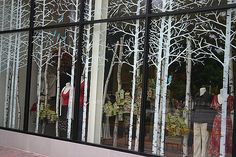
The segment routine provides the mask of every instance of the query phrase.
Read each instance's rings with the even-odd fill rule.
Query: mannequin
[[[71,87],[71,84],[68,82],[62,90],[61,92],[60,107],[59,125],[59,131],[60,137],[65,137],[66,139],[67,127],[67,115],[69,99]]]
[[[194,103],[192,114],[193,128],[194,139],[193,140],[194,148],[193,157],[206,157],[207,155],[207,145],[209,136],[209,132],[208,131],[212,123],[213,119],[211,116],[210,116],[213,110],[210,107],[211,96],[206,92],[206,88],[204,87],[202,88],[200,88],[200,94],[195,98]]]
[[[221,128],[221,107],[223,103],[223,89],[221,89],[219,94],[214,96],[213,97],[211,104],[211,107],[217,111],[217,115],[215,116],[213,126],[209,144],[209,154],[212,156],[216,156],[218,157],[220,154],[220,146]],[[230,112],[233,111],[233,105],[234,97],[232,96],[228,96],[227,94],[227,109],[226,128],[226,135],[225,152],[227,153],[231,153],[232,151],[232,131],[233,133],[232,125],[232,121],[230,116]]]
[[[61,105],[64,106],[68,106],[69,99],[69,95],[71,88],[71,86],[69,82],[67,83],[66,83],[65,87],[62,89],[61,94]]]

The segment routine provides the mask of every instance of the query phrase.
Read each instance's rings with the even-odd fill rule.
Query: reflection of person
[[[211,96],[206,92],[206,88],[204,87],[202,88],[200,88],[200,95],[199,95],[195,98],[192,115],[193,127],[193,135],[194,133],[193,142],[193,146],[194,148],[193,153],[193,157],[206,157],[207,151],[207,144],[209,136],[208,129],[210,125],[211,127],[212,120],[210,119],[214,119],[209,117],[209,112],[210,114],[212,109],[210,107]]]
[[[66,86],[62,89],[61,93],[60,108],[59,125],[60,137],[66,137],[67,127],[67,115],[68,107],[69,99],[70,95],[71,85],[70,83],[66,83]]]
[[[213,156],[217,156],[218,157],[220,154],[220,147],[221,129],[221,106],[223,102],[222,91],[222,89],[221,88],[220,94],[213,96],[212,102],[211,104],[212,108],[216,110],[218,113],[215,117],[214,121],[211,135],[209,145],[209,154]],[[227,153],[231,153],[232,151],[232,131],[233,133],[232,125],[232,121],[230,116],[230,112],[233,111],[233,105],[234,97],[232,96],[228,96],[227,101],[227,109],[226,128],[226,135],[225,152]]]

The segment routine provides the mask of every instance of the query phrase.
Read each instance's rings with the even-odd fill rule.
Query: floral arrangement
[[[129,92],[125,92],[122,88],[119,92],[116,92],[116,102],[112,104],[111,101],[108,101],[105,105],[104,103],[104,108],[103,110],[106,115],[109,116],[121,115],[125,113],[130,113],[131,108],[130,107],[131,101],[131,97]]]
[[[183,116],[182,117],[184,110],[176,110],[176,112],[172,114],[170,113],[167,114],[166,121],[166,127],[167,135],[170,136],[181,136],[186,135],[188,134],[190,130],[185,122],[185,120]]]
[[[111,101],[108,101],[108,102],[104,104],[104,106],[103,110],[106,115],[110,117],[110,116],[121,115],[126,113],[130,113],[131,109],[131,104],[132,98],[129,91],[125,92],[122,88],[120,91],[116,92],[116,102],[112,104]],[[141,78],[139,77],[137,78],[136,91],[134,107],[134,115],[136,115],[140,114],[141,101],[142,85]],[[155,98],[155,81],[154,79],[150,79],[148,82],[148,100],[151,100]]]
[[[58,117],[58,116],[55,111],[54,111],[50,109],[50,105],[49,104],[45,106],[43,103],[41,103],[39,117],[41,120],[46,120],[51,123],[53,123],[57,121]]]

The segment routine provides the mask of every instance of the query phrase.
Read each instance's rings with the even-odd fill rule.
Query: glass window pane
[[[8,30],[18,29],[25,28],[29,27],[29,23],[30,7],[29,0],[1,0],[0,3],[0,18],[1,16],[0,23],[0,29],[1,31]]]
[[[87,98],[83,98],[88,101],[89,110],[86,118],[88,123],[87,128],[87,136],[83,139],[88,142],[133,150],[137,151],[138,139],[139,139],[140,119],[141,85],[143,49],[144,27],[144,20],[138,20],[136,21],[126,21],[111,23],[107,23],[90,25],[86,25],[86,30],[84,34],[85,43],[83,48],[86,52],[84,60],[84,67],[85,84],[90,87],[89,93],[87,93]]]
[[[35,32],[34,39],[33,64],[31,80],[32,80],[31,87],[30,111],[30,115],[29,130],[32,132],[65,138],[72,138],[72,124],[74,117],[73,117],[75,82],[75,58],[77,53],[77,49],[78,27],[69,27],[67,28],[63,28],[51,30],[40,30]]]
[[[21,130],[23,129],[24,106],[25,102],[25,90],[27,63],[28,33],[22,32],[23,33],[7,34],[1,34],[0,37],[0,89],[1,111],[0,126],[10,128]]]
[[[85,20],[96,20],[109,18],[118,17],[126,17],[131,16],[140,15],[144,14],[146,10],[145,11],[146,5],[146,1],[140,0],[131,1],[115,0],[86,0],[86,5],[87,7],[85,8],[86,14]]]
[[[36,0],[35,3],[35,27],[45,26],[59,24],[65,23],[69,23],[78,22],[79,20],[79,18],[80,0]]]
[[[205,7],[216,7],[228,4],[235,4],[236,2],[233,0],[228,1],[226,0],[188,0],[190,1],[182,0],[156,0],[152,1],[152,11],[153,13],[157,13],[169,11],[174,11],[188,9],[195,9]]]
[[[159,155],[174,156],[174,155],[199,156],[203,153],[203,156],[219,156],[220,153],[228,156],[232,156],[232,138],[233,134],[232,124],[235,86],[234,82],[235,62],[235,15],[235,10],[229,10],[226,12],[214,12],[197,14],[185,15],[163,17],[151,20],[149,63],[150,67],[148,96],[152,109],[147,111],[147,119],[146,123],[147,131],[147,137],[145,142],[150,144],[145,144],[146,152]]]

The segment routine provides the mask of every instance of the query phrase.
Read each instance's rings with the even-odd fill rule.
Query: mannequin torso
[[[62,102],[62,106],[67,106],[69,101],[69,96],[71,88],[71,87],[70,83],[66,83],[66,86],[63,88],[61,94],[62,100],[61,104]]]

